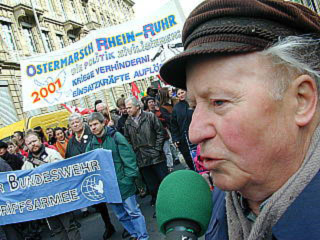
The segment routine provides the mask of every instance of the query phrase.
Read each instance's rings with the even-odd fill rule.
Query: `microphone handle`
[[[198,236],[197,235],[200,231],[199,225],[192,221],[188,220],[180,219],[176,219],[166,224],[166,240],[198,240]]]

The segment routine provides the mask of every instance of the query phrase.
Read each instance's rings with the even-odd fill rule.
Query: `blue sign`
[[[89,206],[95,204],[103,202],[114,203],[121,203],[122,201],[119,189],[111,151],[99,149],[68,159],[42,165],[32,170],[23,170],[0,173],[0,225],[4,225],[14,223],[27,221],[49,217]]]

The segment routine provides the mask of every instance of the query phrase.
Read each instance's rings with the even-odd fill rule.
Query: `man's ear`
[[[317,86],[316,85],[315,79],[308,75],[301,75],[293,81],[293,86],[295,90],[295,95],[297,104],[296,108],[295,117],[296,124],[301,127],[306,125],[311,122],[312,119],[315,114],[318,100]]]

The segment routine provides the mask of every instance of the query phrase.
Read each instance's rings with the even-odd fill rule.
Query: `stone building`
[[[27,117],[61,109],[60,105],[36,110],[24,113],[22,109],[21,86],[21,79],[19,59],[23,57],[56,50],[64,47],[78,40],[86,35],[92,30],[122,23],[134,18],[133,4],[135,3],[131,0],[0,0],[0,112],[0,127],[8,125]],[[111,107],[115,107],[115,102],[123,93],[126,97],[131,93],[129,84],[115,88],[104,90],[78,100],[72,101],[71,104],[83,107],[93,107],[95,99],[102,99],[107,102]],[[138,81],[137,84],[140,89],[146,89],[149,79],[145,81]],[[35,12],[40,26],[40,30],[37,26]],[[34,6],[34,12],[32,6]]]

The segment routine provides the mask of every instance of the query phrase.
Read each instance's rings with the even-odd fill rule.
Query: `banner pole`
[[[186,16],[185,16],[183,11],[179,0],[173,0],[181,17],[184,23],[186,20]]]

